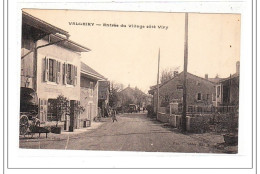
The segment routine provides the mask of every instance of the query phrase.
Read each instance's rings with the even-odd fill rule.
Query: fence
[[[205,114],[222,113],[237,113],[238,111],[238,107],[236,106],[217,106],[219,107],[211,106],[188,106],[187,109],[187,115],[192,114]],[[179,109],[170,109],[172,114],[181,114],[182,112],[182,106],[181,106],[177,108]]]
[[[188,108],[188,110],[186,118],[186,127],[187,131],[192,132],[201,133],[210,131],[219,132],[233,132],[237,131],[238,127],[238,108],[234,106],[230,106],[208,107],[204,107],[195,106]],[[169,112],[167,112],[168,110],[169,109],[162,107],[159,108],[158,120],[164,123],[168,123],[172,126],[177,128],[181,128],[182,114],[182,112],[174,112],[171,108]],[[177,111],[179,111],[179,107],[178,107]],[[170,113],[171,110],[171,115]]]

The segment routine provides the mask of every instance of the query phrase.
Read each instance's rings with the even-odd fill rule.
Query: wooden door
[[[41,99],[43,98],[39,99],[39,117],[40,121],[45,122],[47,121],[47,100],[45,99]]]

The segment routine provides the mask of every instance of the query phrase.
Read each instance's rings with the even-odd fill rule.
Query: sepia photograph
[[[238,154],[239,112],[240,52],[241,22],[241,14],[232,13],[196,13],[113,11],[35,9],[25,8],[21,10],[21,48],[20,93],[20,113],[16,115],[19,122],[19,149],[46,149],[108,151],[149,152]]]

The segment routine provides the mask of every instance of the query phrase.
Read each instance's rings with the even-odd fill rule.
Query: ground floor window
[[[200,101],[202,100],[202,95],[203,94],[199,93],[197,95],[197,100]]]
[[[58,120],[57,113],[57,99],[48,99],[48,107],[47,112],[48,110],[47,115],[47,121],[59,121],[61,120]]]

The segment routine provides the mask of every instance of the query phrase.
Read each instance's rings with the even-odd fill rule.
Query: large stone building
[[[195,108],[199,108],[212,106],[214,104],[215,90],[215,83],[207,79],[207,75],[206,74],[205,78],[199,77],[190,73],[187,73],[187,110],[191,110]],[[168,107],[170,103],[177,103],[181,105],[182,104],[183,96],[183,72],[179,73],[181,74],[175,74],[175,76],[171,79],[162,84],[159,85],[159,107]],[[153,102],[154,110],[156,113],[157,109],[157,86],[152,86],[150,90],[149,89],[149,93],[153,95]]]
[[[86,118],[91,119],[96,115],[97,109],[97,96],[98,90],[97,85],[97,81],[105,78],[86,65],[81,63],[81,52],[87,52],[91,50],[86,47],[69,40],[69,32],[54,26],[31,15],[23,11],[22,14],[22,37],[21,60],[21,87],[31,89],[36,92],[38,100],[38,117],[42,123],[51,122],[58,119],[57,114],[57,109],[53,106],[58,96],[62,95],[70,101],[71,108],[81,103],[85,106],[85,111],[82,116],[81,116],[72,110],[70,120],[74,120],[69,125],[77,129],[85,124],[80,121],[80,118]],[[59,119],[64,122],[65,116]],[[83,91],[88,91],[87,96]]]

